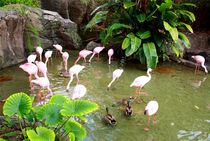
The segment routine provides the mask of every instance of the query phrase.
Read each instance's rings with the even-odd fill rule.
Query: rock
[[[92,50],[96,47],[100,47],[102,45],[99,43],[97,43],[93,41],[92,41],[88,43],[86,47],[86,49],[91,50]]]
[[[64,48],[73,49],[79,49],[81,45],[81,39],[77,32],[77,25],[69,19],[64,19],[56,12],[54,12],[37,8],[28,7],[23,5],[11,5],[3,7],[0,11],[0,65],[0,69],[9,66],[19,63],[25,60],[28,54],[28,52],[34,50],[34,46],[40,45],[44,48],[52,47],[53,44],[61,44]]]
[[[207,67],[209,71],[210,69],[210,34],[207,32],[194,32],[196,33],[191,34],[193,33],[185,33],[185,34],[188,38],[191,44],[191,48],[189,48],[189,49],[185,47],[184,50],[184,59],[194,62],[196,61],[190,57],[193,55],[202,55],[205,59],[205,64]],[[196,64],[192,63],[187,62],[189,61],[183,61],[183,60],[181,61],[185,64],[191,64],[187,66],[193,66]]]
[[[82,1],[84,0],[41,0],[41,5],[42,9],[50,10],[51,11],[55,11],[59,13],[63,18],[72,20],[74,22],[78,24],[81,24],[85,15],[87,10],[87,5]]]
[[[83,1],[85,0],[70,0],[69,11],[69,18],[73,21],[78,24],[81,24],[85,15],[87,11],[87,6]]]

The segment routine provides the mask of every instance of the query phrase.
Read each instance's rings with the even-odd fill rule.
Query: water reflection
[[[179,130],[178,135],[177,134],[178,139],[181,139],[182,141],[193,140],[205,141],[209,141],[210,139],[210,134],[207,132],[202,133],[202,131],[193,131]],[[202,136],[199,135],[203,134],[202,135]]]
[[[195,80],[195,81],[191,83],[191,85],[197,88],[199,88],[203,82],[205,82],[207,78],[207,76],[206,76],[201,80]]]

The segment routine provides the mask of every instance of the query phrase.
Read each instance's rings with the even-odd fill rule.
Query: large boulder
[[[74,22],[78,24],[81,24],[85,15],[87,10],[87,6],[84,2],[83,0],[41,0],[41,8],[44,9],[52,11],[55,11],[59,13],[63,18],[72,20]]]
[[[77,32],[77,25],[69,19],[64,19],[56,12],[52,12],[47,10],[43,10],[39,8],[35,8],[29,7],[22,5],[11,5],[0,9],[0,65],[0,69],[9,66],[19,63],[25,60],[28,54],[28,52],[34,50],[34,46],[40,45],[44,48],[52,47],[53,44],[60,44],[64,47],[70,49],[79,49],[81,46],[81,39]]]

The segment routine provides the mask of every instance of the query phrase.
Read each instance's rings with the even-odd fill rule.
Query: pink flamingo
[[[197,64],[196,63],[195,74],[198,67],[198,73],[199,71],[200,65],[204,68],[205,72],[205,74],[208,74],[208,71],[205,65],[204,66],[205,60],[206,59],[202,56],[198,55],[194,56],[191,57],[196,60]]]
[[[152,69],[150,67],[147,71],[147,75],[149,76],[140,76],[136,78],[135,79],[131,84],[130,87],[134,87],[133,86],[137,87],[136,92],[137,95],[138,93],[138,97],[140,101],[141,102],[143,101],[141,100],[139,95],[140,93],[140,91],[146,83],[148,83],[151,79],[151,77],[150,72],[154,73]],[[146,93],[142,92],[142,94],[149,95]],[[139,93],[138,91],[139,88]]]
[[[93,53],[89,60],[89,63],[91,63],[91,61],[95,54],[97,53],[98,57],[98,63],[99,61],[99,53],[106,47],[96,47],[95,49],[94,47]]]
[[[75,61],[74,65],[76,65],[78,61],[79,61],[81,57],[84,58],[84,64],[86,64],[86,57],[92,53],[93,52],[85,49],[79,52],[79,56],[77,60]]]
[[[29,74],[29,80],[31,89],[32,88],[31,84],[32,76],[33,75],[37,78],[38,78],[37,71],[38,73],[38,69],[36,65],[32,63],[26,63],[19,66],[19,68],[20,68]]]
[[[73,90],[72,100],[76,99],[77,100],[78,100],[85,95],[87,91],[85,86],[83,85],[79,84],[75,86]]]
[[[28,63],[33,63],[36,59],[37,55],[36,54],[32,54],[28,56],[27,59]]]
[[[114,82],[116,78],[119,80],[119,78],[123,72],[123,69],[116,69],[113,73],[113,77],[112,81],[108,84],[107,90],[109,90],[109,88],[110,88],[112,83]]]
[[[109,61],[109,66],[111,63],[111,58],[114,53],[114,50],[113,49],[109,49],[108,51]]]
[[[39,63],[39,61],[35,61],[36,64],[38,68],[39,72],[40,72],[44,75],[42,76],[46,76],[47,74],[47,68],[46,64],[40,61]]]
[[[32,84],[35,84],[40,86],[39,93],[40,97],[41,95],[41,90],[47,88],[48,91],[50,91],[50,96],[52,96],[52,90],[50,88],[50,83],[48,78],[46,74],[44,77],[39,77],[34,80],[31,81]],[[34,87],[35,86],[31,87],[34,88]]]
[[[67,88],[66,86],[66,91],[70,90],[69,89],[69,87],[71,83],[73,80],[73,76],[75,73],[77,80],[77,85],[79,81],[79,80],[78,76],[79,72],[85,68],[85,66],[82,66],[77,64],[77,65],[72,66],[69,70],[70,80],[68,83]]]
[[[42,47],[38,46],[37,48],[36,46],[36,51],[38,55],[39,53],[40,59],[41,62],[42,60],[42,54],[43,50]]]
[[[61,45],[57,44],[55,45],[53,45],[56,49],[57,50],[56,53],[57,56],[57,52],[58,51],[62,54],[63,53],[62,50],[63,49]]]
[[[45,53],[45,57],[46,59],[45,64],[47,64],[48,60],[52,55],[52,51],[48,51],[46,52]]]
[[[158,107],[158,102],[156,101],[150,101],[145,108],[144,114],[146,115],[147,114],[149,118],[148,121],[148,125],[150,122],[150,116],[154,115],[154,119],[153,123],[156,124],[157,123],[156,118],[156,112],[158,111],[159,105]],[[143,128],[147,131],[150,129],[147,128]]]
[[[62,52],[62,56],[64,63],[66,73],[67,71],[67,63],[69,56],[68,52],[64,52],[63,54]]]

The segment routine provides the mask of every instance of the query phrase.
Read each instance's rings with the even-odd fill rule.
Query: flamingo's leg
[[[86,58],[84,56],[84,65],[86,65]]]
[[[150,129],[147,127],[143,129],[146,131],[148,131]],[[149,117],[148,121],[148,125],[149,127],[150,120],[150,116],[147,117]]]
[[[156,118],[156,114],[154,114],[154,119],[153,123],[156,124],[157,124]]]
[[[141,98],[140,97],[140,93],[141,87],[139,87],[138,98],[139,98],[139,102],[142,103],[143,102]]]
[[[98,56],[98,60],[97,60],[99,64],[99,53],[97,54]]]
[[[196,75],[197,65],[196,63],[195,73]]]
[[[42,87],[40,85],[39,94],[41,97],[41,91]]]
[[[200,66],[200,62],[198,65],[198,71],[199,73]]]
[[[79,81],[78,74],[76,74],[77,82],[78,85]]]

